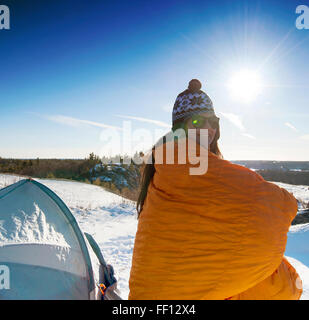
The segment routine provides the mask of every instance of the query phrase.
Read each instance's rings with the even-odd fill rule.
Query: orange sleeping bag
[[[129,300],[204,299],[299,299],[302,292],[301,280],[295,270],[284,257],[288,231],[291,223],[297,212],[297,200],[287,191],[272,183],[265,181],[260,175],[249,169],[222,159],[208,151],[208,171],[201,175],[189,175],[189,168],[197,166],[190,163],[180,164],[155,164],[156,171],[148,189],[147,196],[140,216],[135,240],[129,284],[130,291]],[[174,143],[175,160],[178,152],[177,143],[170,141],[157,148],[154,157],[161,147],[165,150],[167,144]]]

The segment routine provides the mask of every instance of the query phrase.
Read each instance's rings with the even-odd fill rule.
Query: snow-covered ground
[[[68,206],[77,220],[82,230],[91,234],[99,244],[106,261],[114,267],[119,289],[123,299],[127,299],[129,291],[128,285],[134,241],[137,225],[135,203],[107,191],[100,187],[88,184],[69,181],[40,179],[37,179],[55,192]],[[309,248],[309,224],[291,226],[288,236],[288,240],[285,254],[292,265],[295,267],[301,278],[303,283],[303,293],[301,299],[305,300],[309,300]],[[293,193],[296,198],[305,201],[309,202],[309,193],[308,186],[297,186],[280,183],[275,183]],[[16,176],[0,174],[0,189],[6,186],[16,182],[24,178]]]
[[[118,288],[123,299],[127,299],[129,291],[128,282],[131,265],[132,252],[137,225],[135,203],[105,190],[103,188],[89,184],[60,180],[34,179],[44,184],[58,195],[66,204],[70,209],[77,221],[82,231],[92,235],[100,247],[106,262],[110,264],[114,267],[116,277],[118,281]],[[22,177],[0,174],[0,189],[25,178]]]
[[[303,185],[293,185],[284,183],[276,182],[272,182],[292,193],[296,199],[300,200],[301,201],[305,204],[308,204],[309,202],[309,186]]]

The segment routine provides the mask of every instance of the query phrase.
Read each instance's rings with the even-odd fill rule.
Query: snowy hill
[[[120,289],[122,298],[127,299],[129,291],[128,287],[128,283],[131,265],[132,252],[137,225],[135,203],[107,191],[100,187],[88,184],[76,182],[57,180],[36,179],[40,182],[44,184],[60,196],[70,209],[77,220],[82,230],[91,234],[97,241],[107,262],[113,265],[118,281],[118,288]],[[309,301],[309,249],[307,245],[309,240],[309,224],[298,225],[291,226],[286,249],[286,255],[290,262],[297,270],[303,282],[304,291],[301,299]],[[293,193],[296,198],[302,200],[309,200],[308,191],[308,186],[296,186],[279,183],[275,183]],[[24,178],[16,176],[0,174],[0,189],[6,186],[16,182]]]

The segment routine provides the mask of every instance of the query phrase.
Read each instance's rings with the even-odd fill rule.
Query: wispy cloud
[[[152,119],[145,118],[132,116],[120,115],[115,115],[115,116],[127,119],[129,119],[143,122],[155,124],[155,125],[166,128],[171,128],[171,124],[170,124],[160,121]]]
[[[242,131],[246,131],[246,130],[243,124],[241,119],[238,115],[230,113],[226,113],[220,112],[221,116],[222,115],[229,121],[237,127]]]
[[[285,125],[295,131],[298,132],[298,131],[293,125],[288,122],[286,122]]]
[[[246,133],[246,129],[242,122],[242,121],[239,115],[234,114],[230,113],[226,113],[220,112],[220,116],[221,115],[224,117],[234,125],[242,131],[242,135],[251,139],[258,139],[252,135],[248,133]]]
[[[54,122],[62,124],[69,126],[78,127],[84,125],[92,126],[102,128],[107,128],[119,130],[122,130],[122,128],[110,125],[92,121],[88,120],[80,119],[75,118],[62,115],[43,115],[35,113],[31,113],[36,115]]]
[[[252,139],[256,139],[257,138],[247,133],[242,133],[242,135]]]

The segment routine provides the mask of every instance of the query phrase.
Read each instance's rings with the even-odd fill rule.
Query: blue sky
[[[176,96],[185,89],[192,78],[199,78],[203,85],[202,89],[211,97],[216,112],[220,118],[221,134],[219,145],[224,157],[229,160],[309,160],[309,89],[309,30],[295,28],[296,7],[306,1],[164,1],[73,1],[69,0],[13,1],[0,0],[0,4],[10,6],[10,30],[0,30],[0,156],[22,158],[85,158],[91,151],[103,156],[108,150],[105,139],[114,127],[119,136],[119,143],[112,143],[121,152],[127,152],[128,143],[122,132],[123,125],[130,125],[135,139],[132,143],[132,149],[151,147],[156,138],[169,130],[172,118],[172,109]],[[249,102],[242,96],[236,97],[227,85],[243,70],[248,70],[259,76],[259,91]]]

